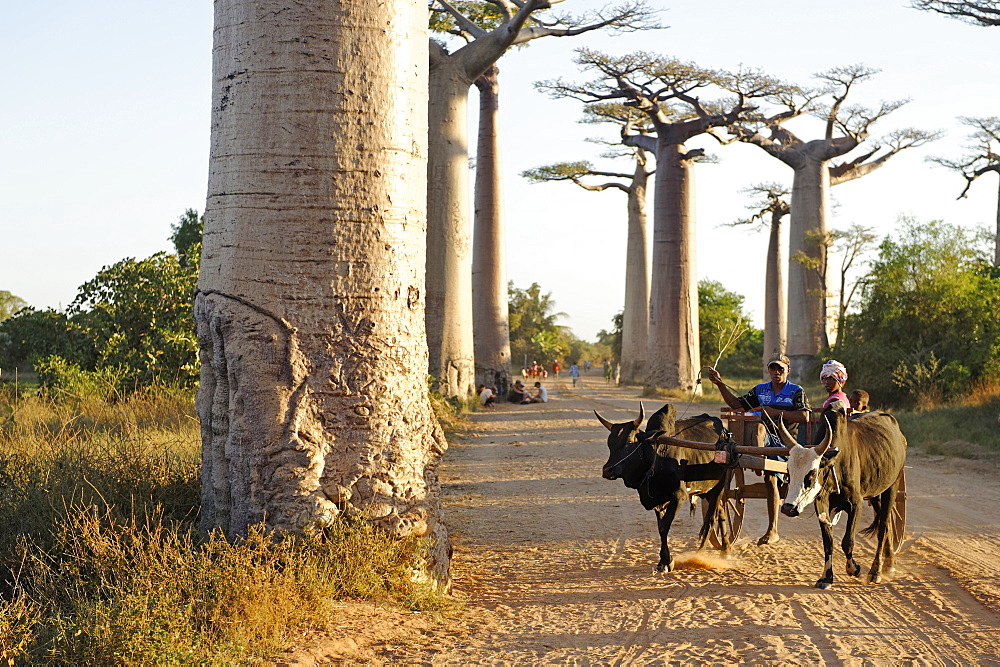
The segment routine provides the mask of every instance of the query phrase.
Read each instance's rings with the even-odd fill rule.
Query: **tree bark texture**
[[[827,221],[829,182],[828,161],[803,153],[803,159],[794,169],[789,236],[787,353],[791,363],[791,377],[798,381],[808,377],[818,363],[821,350],[828,345],[828,287],[821,278],[820,271],[825,275],[825,265],[818,271],[795,260],[796,255],[801,252],[809,258],[820,259],[824,257],[823,246],[816,238],[827,233]]]
[[[647,383],[656,386],[700,393],[700,386],[696,381],[700,366],[696,266],[695,217],[693,195],[693,164],[687,154],[684,144],[664,139],[661,134],[656,146],[657,171],[655,176],[654,211],[654,226],[650,302],[648,363]]]
[[[762,364],[765,368],[762,379],[769,380],[769,375],[766,370],[767,361],[774,353],[786,353],[787,319],[787,307],[783,265],[784,260],[781,245],[781,223],[783,212],[772,212],[769,241],[767,251],[765,286],[765,319],[763,357]]]
[[[511,383],[511,356],[509,336],[509,312],[505,263],[505,235],[501,180],[499,136],[499,69],[493,66],[476,80],[480,98],[476,168],[472,276],[474,349],[477,383],[497,387],[503,397]]]
[[[424,273],[427,80],[427,8],[401,0],[385,3],[321,0],[299,5],[261,0],[216,0],[211,155],[203,254],[195,307],[203,373],[197,401],[203,440],[203,526],[236,538],[261,521],[276,531],[296,532],[332,523],[341,513],[369,518],[396,536],[429,536],[432,544],[429,572],[447,582],[449,543],[440,515],[437,464],[447,445],[427,399],[424,317]]]
[[[651,254],[646,207],[648,174],[645,157],[637,157],[633,179],[628,190],[628,222],[626,256],[625,293],[622,327],[621,378],[624,382],[644,381],[647,364],[647,351],[649,340],[649,312],[651,269]]]
[[[472,304],[472,268],[467,117],[468,91],[473,82],[455,60],[446,56],[434,57],[436,45],[431,46],[428,123],[432,129],[429,140],[427,174],[427,249],[426,270],[427,300],[426,323],[430,374],[436,379],[438,391],[446,396],[466,398],[475,392],[475,373]]]

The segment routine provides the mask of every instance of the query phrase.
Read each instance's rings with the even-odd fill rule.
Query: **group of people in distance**
[[[771,380],[757,385],[743,396],[736,396],[722,380],[720,373],[714,368],[708,368],[707,377],[717,388],[728,406],[734,410],[757,411],[773,419],[783,418],[787,422],[791,422],[790,432],[794,432],[798,424],[810,422],[812,411],[802,387],[788,381],[789,360],[784,354],[775,354],[768,360],[767,369]],[[835,359],[825,362],[820,372],[820,380],[828,394],[821,409],[833,407],[857,414],[868,410],[869,394],[863,390],[855,389],[849,397],[844,391],[848,376],[846,367]],[[778,478],[774,473],[766,473],[766,482],[769,525],[773,526],[779,503]],[[779,447],[783,445],[772,420],[762,419],[766,432],[765,447]],[[777,534],[768,533],[761,537],[757,544],[768,544],[778,540]]]
[[[521,368],[521,374],[523,379],[534,378],[547,378],[549,373],[547,369],[536,361],[533,361],[531,365],[527,368]],[[558,378],[559,365],[556,363],[553,368],[554,373]]]
[[[518,379],[511,388],[508,397],[508,402],[523,404],[548,402],[548,391],[540,381],[536,381],[531,389]],[[496,388],[480,384],[477,390],[480,405],[485,408],[494,408],[498,398]]]

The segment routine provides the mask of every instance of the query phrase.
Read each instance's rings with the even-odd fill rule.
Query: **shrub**
[[[94,398],[102,400],[110,400],[118,389],[119,375],[113,368],[104,368],[97,371],[85,371],[77,364],[57,356],[53,355],[36,360],[34,368],[38,376],[39,385],[53,396],[66,396],[80,398]]]
[[[863,282],[860,310],[846,318],[845,334],[834,354],[850,368],[852,386],[864,387],[878,403],[892,405],[930,405],[959,398],[968,393],[976,383],[1000,380],[1000,276],[976,236],[957,226],[936,222],[922,224],[905,219],[896,238],[888,237],[880,246],[880,256]]]

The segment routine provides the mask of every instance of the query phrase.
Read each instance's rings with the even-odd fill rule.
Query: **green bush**
[[[880,255],[863,281],[859,311],[846,317],[845,334],[833,354],[850,369],[852,387],[865,388],[877,403],[898,406],[931,406],[966,396],[976,384],[1000,381],[1000,275],[993,265],[985,244],[975,235],[960,227],[937,221],[923,224],[903,219],[899,233],[882,241]]]
[[[85,371],[77,364],[54,355],[35,360],[34,368],[38,376],[39,385],[53,396],[69,396],[79,398],[94,398],[104,400],[110,400],[116,392],[119,382],[119,374],[112,368],[105,368],[95,371]]]
[[[182,266],[177,255],[159,253],[143,260],[128,258],[101,270],[95,278],[82,286],[69,309],[73,325],[93,343],[97,358],[93,368],[110,366],[120,369],[123,390],[164,382],[192,386],[198,379],[197,343],[192,304],[198,269],[193,265]]]
[[[23,371],[29,370],[37,359],[52,356],[59,356],[90,369],[97,357],[93,345],[82,332],[74,328],[69,318],[64,314],[51,309],[40,311],[30,308],[25,308],[9,319],[0,322],[0,367],[10,369],[17,368]]]

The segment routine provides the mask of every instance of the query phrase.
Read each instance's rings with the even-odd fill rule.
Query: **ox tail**
[[[869,537],[876,535],[878,528],[879,521],[877,515],[870,525],[859,531],[862,536]]]

